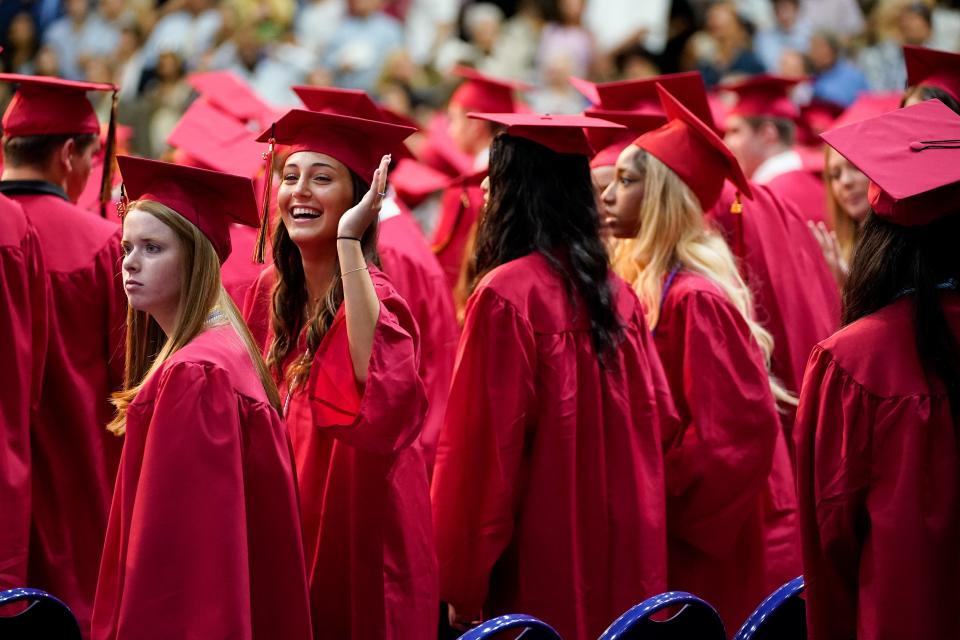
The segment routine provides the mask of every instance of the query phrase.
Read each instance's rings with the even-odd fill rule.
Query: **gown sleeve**
[[[689,412],[689,422],[676,434],[664,433],[665,467],[668,495],[675,506],[669,510],[669,529],[681,538],[705,552],[717,556],[726,555],[735,543],[745,523],[756,511],[760,495],[765,490],[772,465],[779,424],[774,401],[760,351],[743,319],[731,304],[715,295],[698,293],[689,296],[675,313],[682,314],[683,331],[671,331],[682,344],[673,345],[671,351],[682,354],[682,377],[683,393]]]
[[[31,521],[31,417],[38,406],[47,339],[47,287],[41,249],[35,230],[28,223],[19,247],[0,247],[0,305],[5,310],[0,315],[0,350],[4,355],[4,366],[0,373],[0,511],[3,515],[3,524],[0,528],[0,590],[27,586],[27,566]]]
[[[427,405],[425,389],[419,374],[420,357],[418,329],[406,303],[381,273],[374,276],[375,289],[380,302],[380,311],[376,326],[366,385],[360,385],[355,378],[349,348],[346,319],[342,307],[315,354],[307,387],[315,427],[327,430],[332,435],[358,448],[377,453],[390,454],[401,450],[419,441]]]
[[[243,458],[237,398],[225,370],[188,362],[174,364],[163,373],[152,409],[144,408],[149,425],[130,523],[117,623],[117,638],[251,638],[251,620],[247,528],[245,521]]]
[[[108,342],[107,346],[109,381],[111,390],[121,389],[124,381],[126,320],[128,304],[123,285],[121,273],[123,255],[121,245],[121,232],[118,230],[115,236],[111,237],[108,246],[100,257],[104,289],[107,293],[107,302]]]
[[[869,526],[866,500],[870,477],[870,432],[874,413],[869,407],[873,399],[835,363],[829,352],[817,346],[811,355],[803,382],[796,427],[798,490],[803,560],[811,637],[851,638],[857,635],[857,598],[861,547]]]
[[[514,307],[489,289],[481,289],[469,303],[453,377],[447,411],[439,442],[432,493],[442,599],[452,604],[460,616],[471,618],[479,614],[486,598],[491,570],[512,539],[519,492],[522,481],[522,466],[526,429],[535,416],[535,380],[536,344],[532,328]]]

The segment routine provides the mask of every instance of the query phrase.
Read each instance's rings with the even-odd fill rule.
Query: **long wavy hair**
[[[271,323],[273,338],[268,349],[266,364],[277,381],[284,380],[289,391],[294,391],[309,378],[313,356],[330,327],[344,299],[339,262],[335,260],[334,275],[322,298],[312,308],[309,304],[305,274],[300,250],[290,237],[282,221],[278,221],[273,236],[272,254],[276,275],[276,285],[272,294]],[[379,260],[376,251],[378,225],[375,220],[361,237],[361,245],[366,261],[379,265]],[[352,206],[356,205],[369,189],[369,184],[350,170],[353,191]],[[296,350],[303,328],[306,327],[306,351],[284,370],[288,357]]]
[[[535,252],[541,254],[562,278],[573,309],[587,312],[593,346],[602,366],[622,340],[623,326],[617,314],[609,278],[609,266],[605,248],[599,236],[599,220],[587,158],[582,155],[557,153],[535,142],[500,133],[491,144],[489,174],[490,196],[477,230],[475,255],[470,270],[471,276],[470,293],[488,272],[501,265]]]
[[[912,227],[898,226],[870,213],[863,227],[860,243],[856,249],[843,296],[844,308],[842,322],[846,325],[875,312],[901,297],[910,296],[914,302],[914,340],[918,356],[929,377],[938,379],[944,384],[955,417],[960,415],[960,348],[943,312],[939,285],[952,281],[960,283],[960,256],[955,243],[960,235],[960,211],[953,215],[932,224]]]
[[[826,193],[828,216],[832,227],[836,235],[843,259],[849,264],[852,259],[853,253],[860,236],[860,226],[843,208],[834,194],[832,185],[833,181],[829,166],[830,153],[838,153],[825,146],[824,153],[825,162],[822,177]]]
[[[644,306],[648,325],[654,329],[658,322],[665,277],[675,266],[699,274],[714,282],[744,319],[754,339],[759,346],[767,369],[771,389],[778,402],[794,405],[798,402],[769,371],[773,344],[773,337],[754,317],[752,294],[740,274],[732,253],[720,234],[707,226],[700,203],[692,191],[673,171],[654,156],[641,149],[635,155],[636,170],[644,177],[644,195],[640,210],[641,225],[637,237],[616,242],[613,249],[613,269],[633,286]]]
[[[222,286],[219,259],[212,244],[198,228],[172,209],[156,201],[140,200],[128,204],[128,211],[138,209],[150,214],[172,229],[185,251],[181,272],[181,293],[180,306],[174,330],[166,337],[156,320],[147,313],[128,306],[126,332],[125,376],[122,390],[114,393],[111,400],[117,410],[115,416],[107,428],[117,436],[125,433],[127,410],[145,384],[173,354],[191,342],[205,327],[211,312],[219,311],[225,322],[232,326],[243,342],[271,405],[279,412],[281,407],[278,390],[239,311]]]

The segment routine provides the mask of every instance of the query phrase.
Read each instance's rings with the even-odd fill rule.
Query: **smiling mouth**
[[[321,213],[315,209],[303,207],[295,207],[291,209],[291,217],[295,220],[312,220],[320,217]]]

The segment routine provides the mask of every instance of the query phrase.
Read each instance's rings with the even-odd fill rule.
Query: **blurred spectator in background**
[[[7,46],[2,53],[3,67],[4,71],[15,73],[30,74],[34,73],[34,58],[39,48],[39,40],[35,23],[30,13],[24,11],[17,14],[10,23],[5,41]]]
[[[870,88],[875,91],[897,91],[905,88],[906,78],[906,70],[901,45],[908,44],[928,47],[932,34],[931,12],[923,3],[915,2],[900,9],[895,22],[895,31],[872,45],[862,50],[858,58],[858,63],[864,73]]]
[[[56,52],[59,62],[59,75],[67,79],[82,80],[84,75],[82,69],[87,58],[99,55],[111,55],[118,45],[120,33],[117,23],[123,12],[123,5],[115,0],[107,0],[105,14],[91,12],[90,0],[65,0],[67,14],[50,25],[43,37],[44,43],[49,46]]]
[[[346,0],[309,0],[301,8],[294,25],[294,31],[297,41],[301,46],[317,55],[322,56],[337,30],[342,19],[346,12]]]
[[[862,71],[843,56],[838,39],[830,32],[818,32],[810,40],[809,60],[813,77],[813,97],[846,107],[854,101],[858,94],[870,88]]]
[[[705,31],[691,38],[697,68],[702,74],[707,87],[715,85],[726,76],[761,73],[765,69],[752,49],[752,26],[738,15],[733,4],[728,2],[716,2],[707,9]]]
[[[465,6],[462,12],[463,38],[451,38],[439,47],[436,58],[437,67],[445,72],[457,64],[464,64],[490,74],[500,75],[502,71],[494,58],[495,48],[499,40],[500,32],[504,19],[504,13],[497,5],[489,2],[477,2]]]
[[[383,0],[349,0],[347,13],[333,37],[324,58],[324,63],[331,71],[334,84],[341,87],[359,89],[372,92],[389,55],[404,45],[402,26],[397,20],[383,11]]]
[[[210,50],[216,39],[222,25],[221,12],[211,7],[211,0],[183,0],[182,9],[167,14],[158,21],[144,46],[144,64],[148,69],[159,65],[159,58],[162,52],[174,52],[188,68],[193,68],[204,53]]]
[[[409,7],[406,13],[404,22],[408,52],[413,63],[422,66],[432,63],[440,46],[449,39],[454,36],[460,0],[407,0]]]
[[[857,0],[802,0],[801,9],[801,18],[807,22],[814,31],[829,31],[846,41],[862,34],[866,28],[866,24],[863,12]]]
[[[150,108],[148,127],[149,133],[150,155],[157,157],[166,149],[166,140],[191,100],[192,90],[185,80],[185,64],[177,51],[162,51],[158,57],[154,77],[144,91],[145,102]]]
[[[555,74],[559,66],[565,66],[569,75],[580,77],[593,76],[594,42],[591,34],[582,24],[585,0],[557,0],[557,13],[546,22],[541,33],[540,44],[537,58],[538,64],[545,77],[549,74]]]
[[[800,17],[800,0],[773,0],[775,22],[771,27],[759,30],[754,39],[754,51],[769,73],[779,73],[781,59],[785,51],[796,51],[805,54],[809,48],[809,43],[812,32],[807,21]]]

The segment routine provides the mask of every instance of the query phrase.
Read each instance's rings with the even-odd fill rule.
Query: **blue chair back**
[[[558,633],[551,627],[535,617],[522,614],[508,614],[491,619],[461,635],[458,640],[485,640],[506,631],[513,630],[522,632],[516,638],[526,640],[562,640]]]
[[[689,593],[674,591],[654,596],[628,610],[609,626],[599,640],[726,640],[726,633],[722,621],[714,608],[701,599]],[[655,620],[650,617],[663,610],[672,607],[681,607],[678,611],[666,620]]]
[[[804,578],[800,576],[783,585],[764,600],[747,619],[736,634],[733,640],[806,640],[807,636],[805,609],[805,602],[801,595],[804,589]]]
[[[0,592],[0,608],[18,602],[29,602],[28,608],[13,616],[3,616],[0,611],[0,638],[7,640],[23,640],[39,638],[55,638],[59,640],[81,640],[80,628],[72,612],[67,605],[55,597],[41,590],[26,588],[17,588]]]

